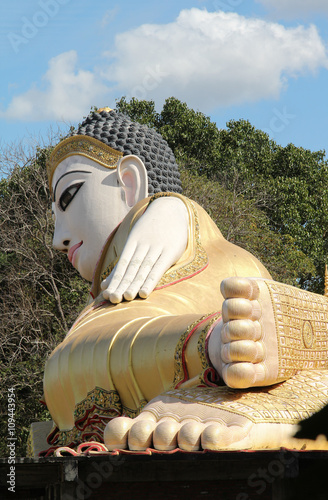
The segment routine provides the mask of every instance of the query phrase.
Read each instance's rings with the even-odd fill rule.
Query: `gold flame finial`
[[[97,113],[99,113],[103,111],[105,111],[109,113],[111,110],[112,112],[112,109],[108,107],[105,107],[97,109]]]

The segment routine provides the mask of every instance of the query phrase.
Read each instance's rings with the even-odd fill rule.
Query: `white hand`
[[[186,248],[188,237],[188,213],[184,204],[180,199],[173,197],[163,197],[154,201],[137,222],[130,233],[121,256],[117,264],[110,275],[101,283],[104,298],[113,303],[120,303],[123,299],[132,300],[138,295],[142,298],[147,298],[153,290],[165,272],[178,261]]]

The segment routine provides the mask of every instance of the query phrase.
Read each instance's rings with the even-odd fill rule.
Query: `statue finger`
[[[115,289],[126,274],[127,271],[132,261],[137,258],[140,253],[140,248],[135,241],[130,241],[128,240],[124,247],[121,255],[117,263],[111,273],[106,279],[107,285],[111,287],[111,291],[114,291]],[[149,250],[143,250],[144,253]]]
[[[152,274],[160,255],[161,250],[157,249],[148,253],[146,257],[143,261],[129,289],[125,292],[124,296],[126,300],[133,300],[144,286],[150,274]],[[158,281],[158,279],[149,292],[147,296],[149,295]]]
[[[109,276],[104,280],[102,282],[101,287],[104,292],[103,294],[106,299],[106,296],[115,291],[122,281],[125,275],[126,269],[129,264],[129,260],[126,258],[120,258],[119,262],[116,265]]]
[[[120,282],[116,289],[112,290],[110,290],[110,288],[103,292],[103,296],[106,292],[106,296],[108,295],[110,302],[115,303],[115,304],[121,302],[126,292],[129,288],[131,284],[131,275],[127,278],[123,277]]]
[[[116,274],[117,266],[117,264],[116,264],[109,275],[106,278],[102,280],[101,285],[100,285],[102,290],[106,290],[109,286],[113,278]]]
[[[150,267],[152,264],[152,260],[147,258],[148,252],[148,248],[145,246],[138,247],[126,269],[124,276],[120,276],[120,280],[110,284],[107,291],[109,296],[109,300],[114,303],[122,302],[123,297],[128,300],[133,300],[138,293],[139,289],[148,273],[147,268],[147,261],[150,260]]]
[[[140,279],[135,279],[133,282],[124,293],[124,298],[128,301],[134,300],[138,294],[140,287],[143,282],[143,280],[139,278]]]
[[[170,268],[172,263],[168,264],[167,257],[164,256],[159,258],[146,278],[144,283],[139,292],[139,296],[142,298],[147,298],[154,289],[166,271]]]
[[[127,288],[129,284],[129,280],[132,281],[140,264],[142,260],[142,256],[139,257],[140,253],[144,253],[147,251],[138,249],[134,253],[128,252],[123,252],[118,262],[114,268],[110,276],[103,281],[102,290],[106,289],[106,294],[104,291],[103,295],[106,297],[112,294],[124,283],[125,287]]]

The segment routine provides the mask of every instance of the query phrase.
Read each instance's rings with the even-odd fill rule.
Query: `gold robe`
[[[207,356],[207,340],[212,328],[220,318],[220,311],[223,298],[220,292],[220,284],[223,279],[230,276],[271,277],[263,265],[248,252],[226,241],[215,224],[204,210],[195,203],[180,195],[170,193],[143,200],[134,207],[105,245],[96,267],[91,293],[95,298],[83,311],[61,344],[53,351],[45,367],[44,386],[46,403],[56,425],[48,440],[53,446],[74,445],[90,439],[101,440],[104,426],[111,418],[120,415],[136,416],[148,401],[169,389],[217,385],[217,375]],[[100,287],[101,280],[110,273],[122,252],[130,231],[155,197],[168,195],[178,197],[184,202],[189,214],[189,231],[187,248],[177,263],[166,272],[151,295],[146,299],[139,299],[114,305],[103,299]]]

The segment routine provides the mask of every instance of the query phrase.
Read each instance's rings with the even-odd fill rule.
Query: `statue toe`
[[[134,422],[130,430],[128,440],[129,449],[135,451],[143,451],[148,448],[152,447],[153,436],[153,432],[156,426],[156,422],[152,420],[141,420]]]
[[[128,437],[129,431],[133,423],[133,420],[127,417],[119,417],[110,421],[106,426],[104,432],[104,442],[108,450],[111,451],[115,449],[126,449],[128,446]]]
[[[181,426],[177,421],[173,419],[168,419],[158,423],[153,435],[153,440],[154,448],[158,450],[165,451],[169,451],[178,448],[177,436]]]

